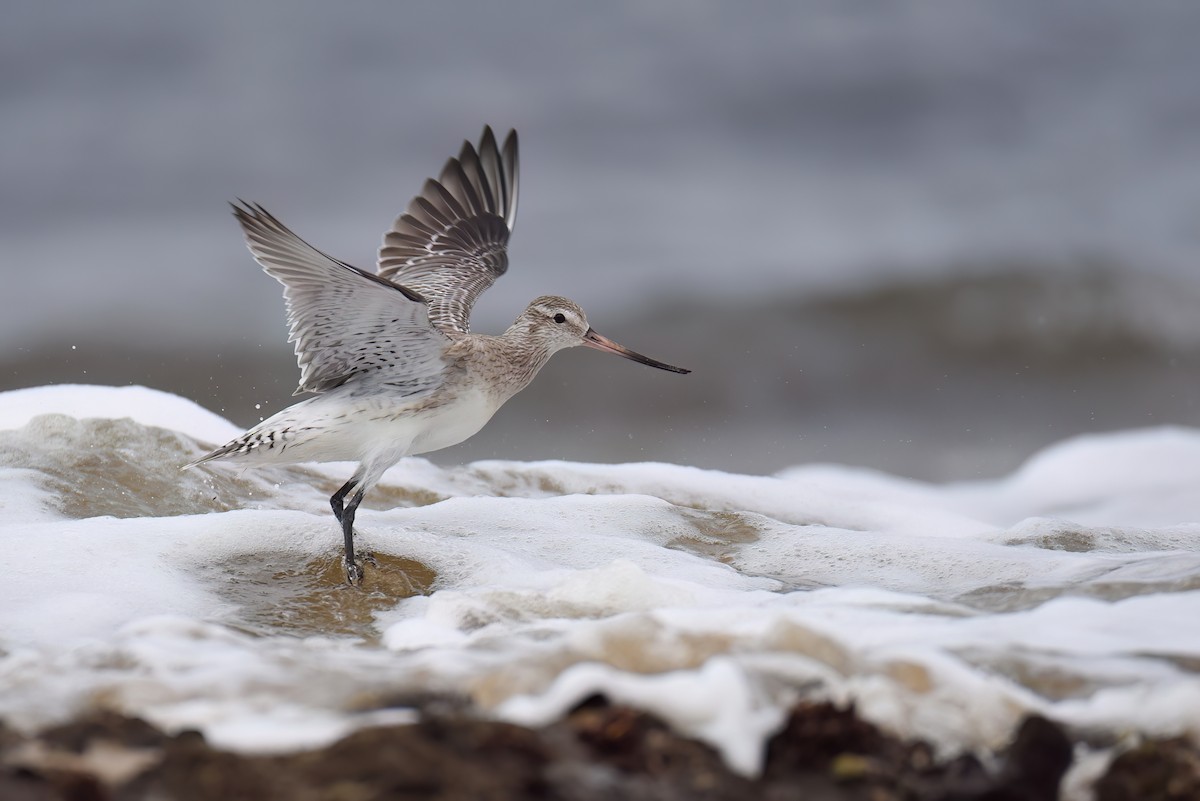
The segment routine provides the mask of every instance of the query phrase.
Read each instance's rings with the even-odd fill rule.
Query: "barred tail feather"
[[[263,451],[272,451],[278,448],[281,452],[291,438],[288,436],[289,430],[280,431],[261,431],[253,430],[197,459],[183,466],[180,470],[185,470],[207,462],[224,458],[256,454]]]

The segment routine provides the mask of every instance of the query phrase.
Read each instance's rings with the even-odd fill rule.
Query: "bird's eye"
[[[554,322],[560,324],[564,323],[566,319],[565,315],[560,312],[555,314],[553,318]]]

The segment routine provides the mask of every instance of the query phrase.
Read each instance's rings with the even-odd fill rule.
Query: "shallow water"
[[[1200,493],[1200,432],[1154,428],[1066,441],[1039,454],[1011,476],[995,482],[933,485],[835,466],[801,466],[767,478],[670,465],[487,461],[447,470],[413,458],[394,468],[360,513],[360,544],[375,555],[362,590],[344,586],[338,561],[341,539],[326,500],[351,468],[333,465],[234,471],[220,465],[180,473],[177,467],[235,432],[233,425],[181,398],[145,389],[64,386],[0,393],[0,717],[33,727],[100,705],[136,714],[168,728],[196,727],[225,747],[271,751],[322,743],[432,694],[466,698],[501,718],[530,723],[549,720],[594,691],[656,711],[681,731],[715,744],[735,768],[753,772],[785,706],[802,695],[854,701],[862,715],[902,735],[926,737],[946,751],[1001,747],[1022,715],[1036,710],[1073,726],[1099,746],[1136,732],[1200,734]]]

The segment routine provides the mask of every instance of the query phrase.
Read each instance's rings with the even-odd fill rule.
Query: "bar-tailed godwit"
[[[315,395],[289,407],[185,467],[224,459],[245,465],[356,460],[360,466],[330,500],[334,514],[343,529],[347,581],[358,584],[364,574],[354,555],[354,515],[366,492],[402,457],[434,451],[463,441],[478,432],[506,401],[525,388],[557,350],[583,345],[676,373],[690,372],[640,355],[593,331],[579,305],[561,296],[535,298],[504,333],[494,336],[470,333],[469,316],[476,299],[507,269],[506,246],[515,221],[518,190],[518,151],[516,131],[510,132],[500,148],[490,128],[485,128],[478,149],[465,141],[457,158],[450,158],[437,180],[429,179],[384,237],[375,274],[353,267],[311,247],[260,206],[240,202],[233,207],[252,254],[265,271],[283,285],[292,340],[302,374],[297,392]]]

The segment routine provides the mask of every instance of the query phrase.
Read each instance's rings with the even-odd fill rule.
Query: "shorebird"
[[[640,355],[593,331],[581,306],[561,296],[536,297],[505,332],[497,336],[471,333],[468,320],[475,301],[507,268],[507,243],[514,226],[518,193],[518,142],[513,130],[499,147],[490,127],[485,127],[478,148],[465,141],[457,157],[449,159],[437,180],[429,179],[383,238],[375,274],[352,266],[311,247],[259,205],[238,200],[232,207],[253,256],[266,273],[283,284],[290,334],[302,375],[296,394],[313,393],[183,468],[221,459],[246,465],[357,460],[359,468],[331,498],[332,511],[342,529],[347,582],[358,584],[364,575],[354,553],[354,519],[363,497],[401,457],[439,450],[461,442],[478,432],[505,402],[527,386],[557,350],[582,345],[675,373],[691,372]]]

